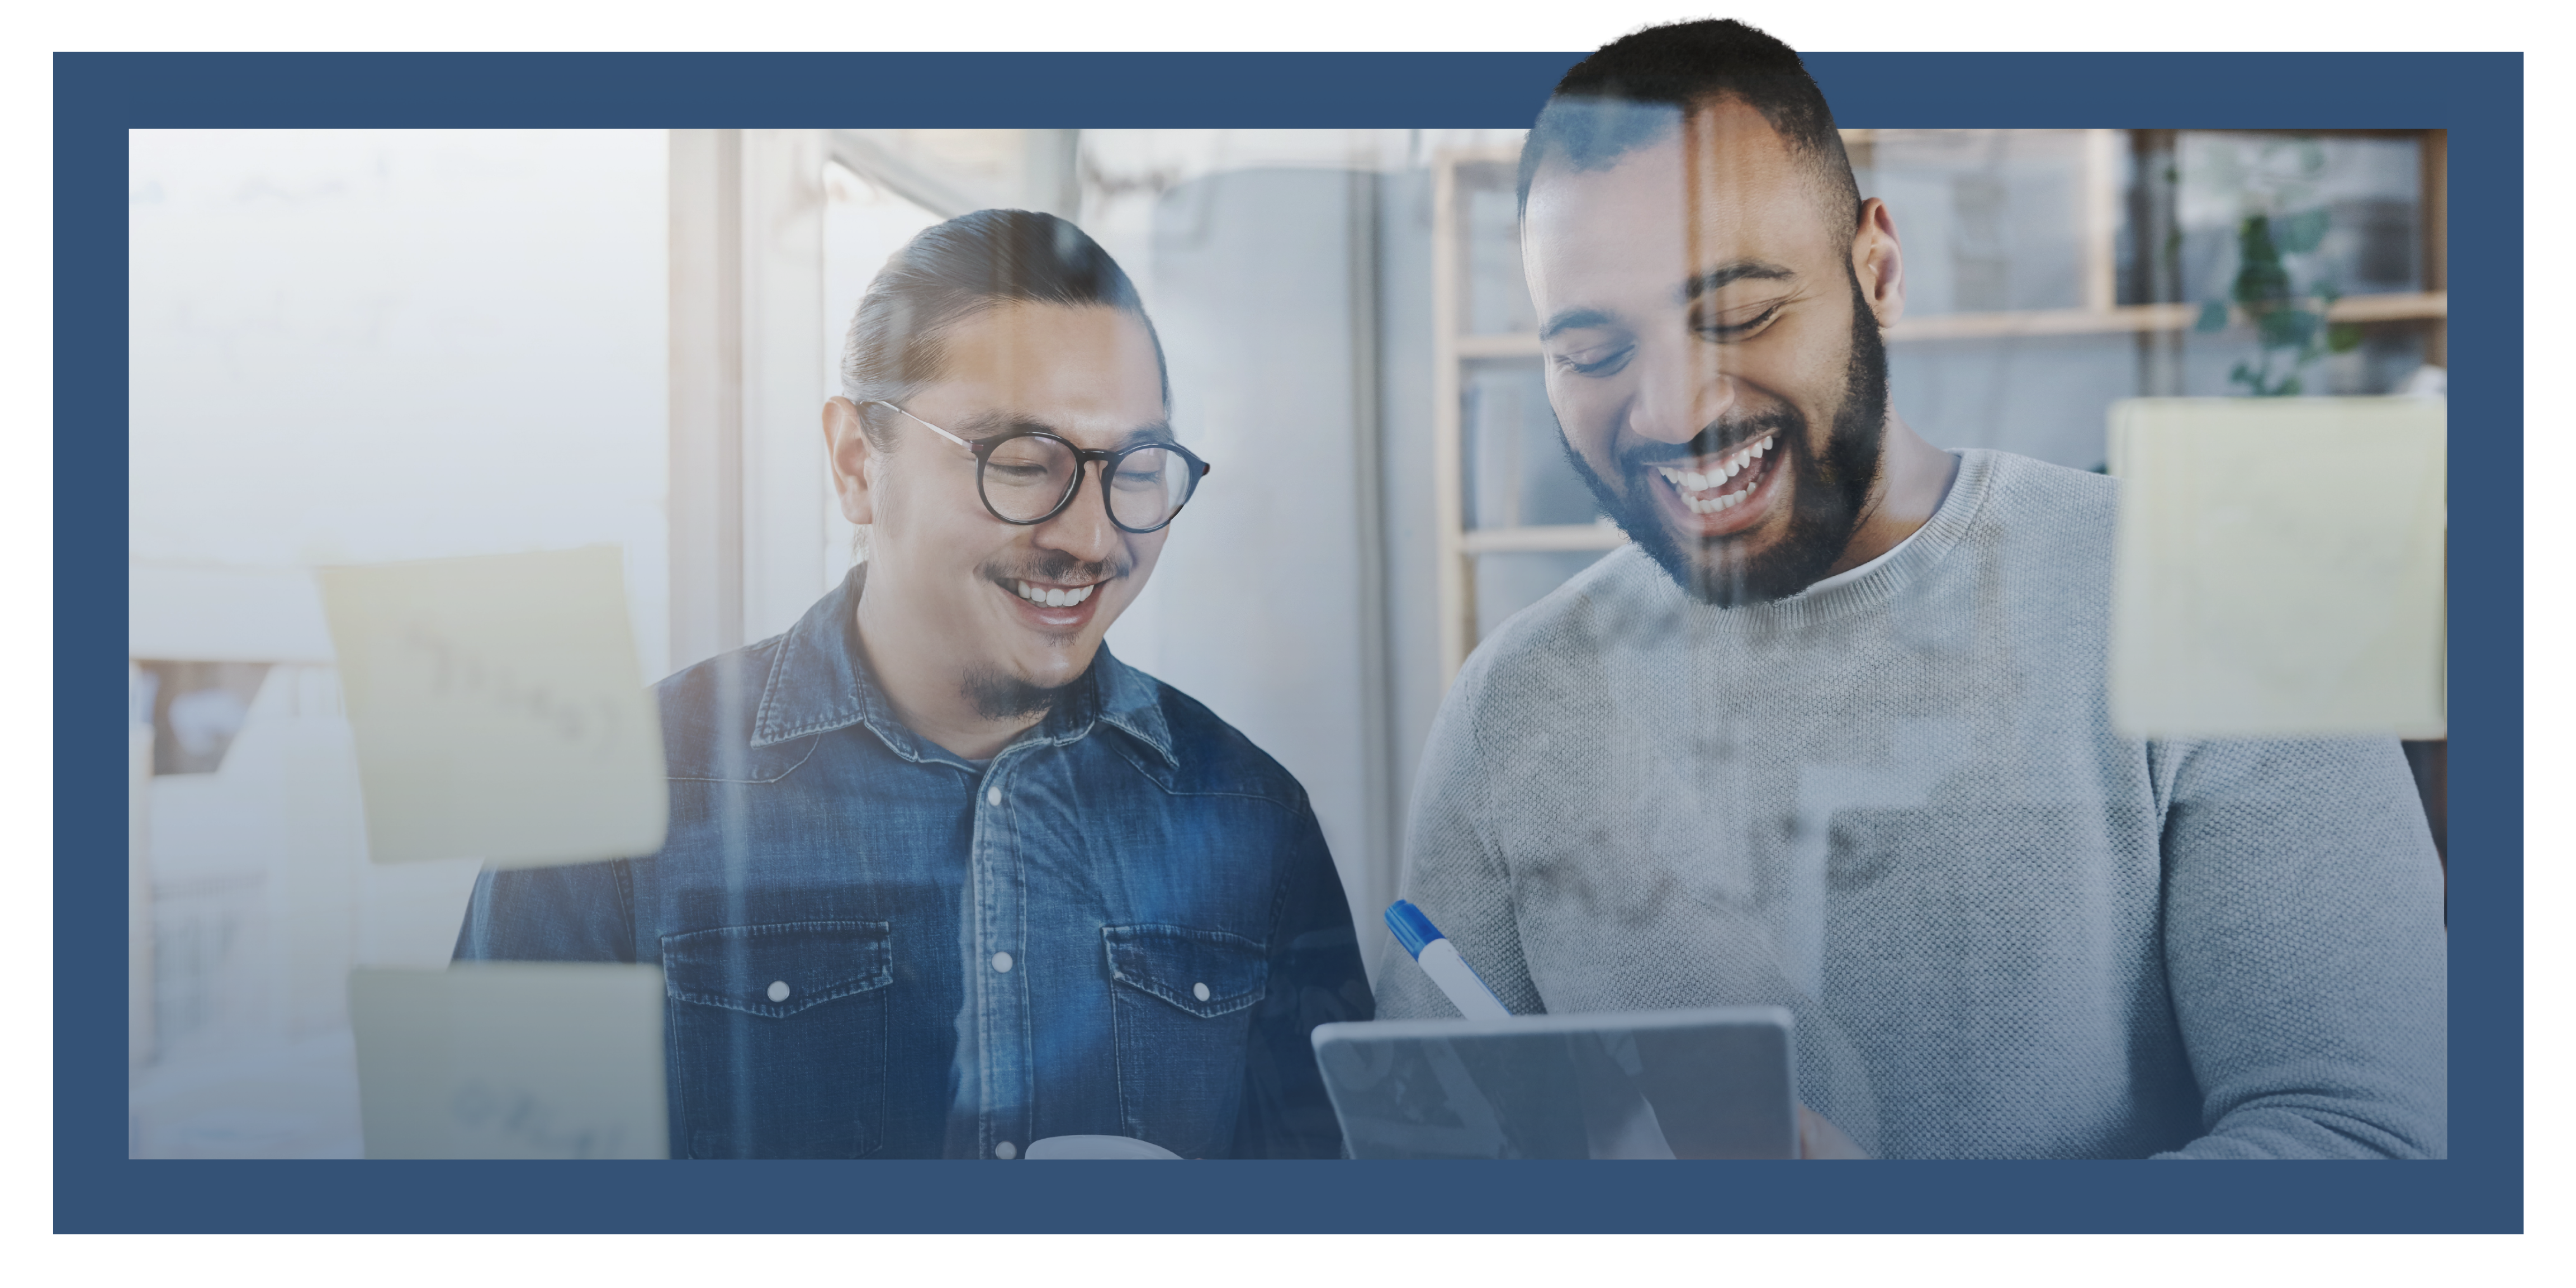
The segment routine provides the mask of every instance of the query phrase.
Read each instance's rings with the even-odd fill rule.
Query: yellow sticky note
[[[371,1158],[660,1158],[669,1155],[662,1019],[664,987],[660,968],[647,964],[540,962],[465,962],[437,971],[359,970],[350,975],[350,1008],[356,1041],[365,1154]]]
[[[371,858],[380,864],[473,857],[499,867],[571,863],[650,854],[662,845],[667,821],[667,788],[657,712],[642,684],[622,587],[619,551],[603,546],[572,551],[321,569],[319,577],[354,738]]]
[[[2111,717],[2123,736],[2160,738],[2357,735],[2439,738],[2445,731],[2445,403],[2413,398],[2139,399],[2115,403],[2110,413],[2110,461],[2122,484],[2109,673]]]

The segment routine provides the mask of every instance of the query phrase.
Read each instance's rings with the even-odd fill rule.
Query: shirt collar
[[[758,747],[864,724],[895,753],[913,761],[941,761],[972,768],[968,762],[904,726],[868,668],[857,642],[855,614],[867,570],[861,563],[781,636],[753,725],[751,745]],[[1118,661],[1104,644],[1075,690],[1043,720],[1015,741],[1014,746],[1036,742],[1064,745],[1086,738],[1098,724],[1119,728],[1175,768],[1178,764],[1156,681]]]

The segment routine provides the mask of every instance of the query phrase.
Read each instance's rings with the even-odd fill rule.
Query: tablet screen
[[[1338,1024],[1318,1027],[1314,1044],[1352,1158],[1782,1158],[1796,1155],[1789,1014],[1773,1007],[1712,1010]]]

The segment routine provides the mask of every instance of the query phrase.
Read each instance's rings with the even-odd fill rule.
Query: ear
[[[865,526],[874,523],[875,480],[882,468],[882,460],[868,439],[858,409],[847,397],[830,398],[823,407],[822,426],[834,486],[844,518],[854,525]]]
[[[1901,247],[1892,215],[1883,200],[1872,198],[1864,201],[1851,249],[1853,270],[1863,296],[1882,330],[1895,325],[1904,312],[1904,277]]]

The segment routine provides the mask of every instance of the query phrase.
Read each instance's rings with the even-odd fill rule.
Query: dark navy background
[[[2522,1227],[2522,58],[2515,54],[1808,54],[1841,123],[1880,128],[2447,128],[2450,132],[2451,1159],[2436,1163],[1895,1163],[1816,1169],[1712,1163],[1610,1168],[1578,1163],[1208,1163],[1172,1170],[1107,1164],[146,1161],[127,1160],[124,991],[126,948],[127,129],[235,127],[1450,127],[1525,127],[1571,54],[58,55],[56,59],[55,1226],[58,1231],[1405,1231],[2519,1231]]]

